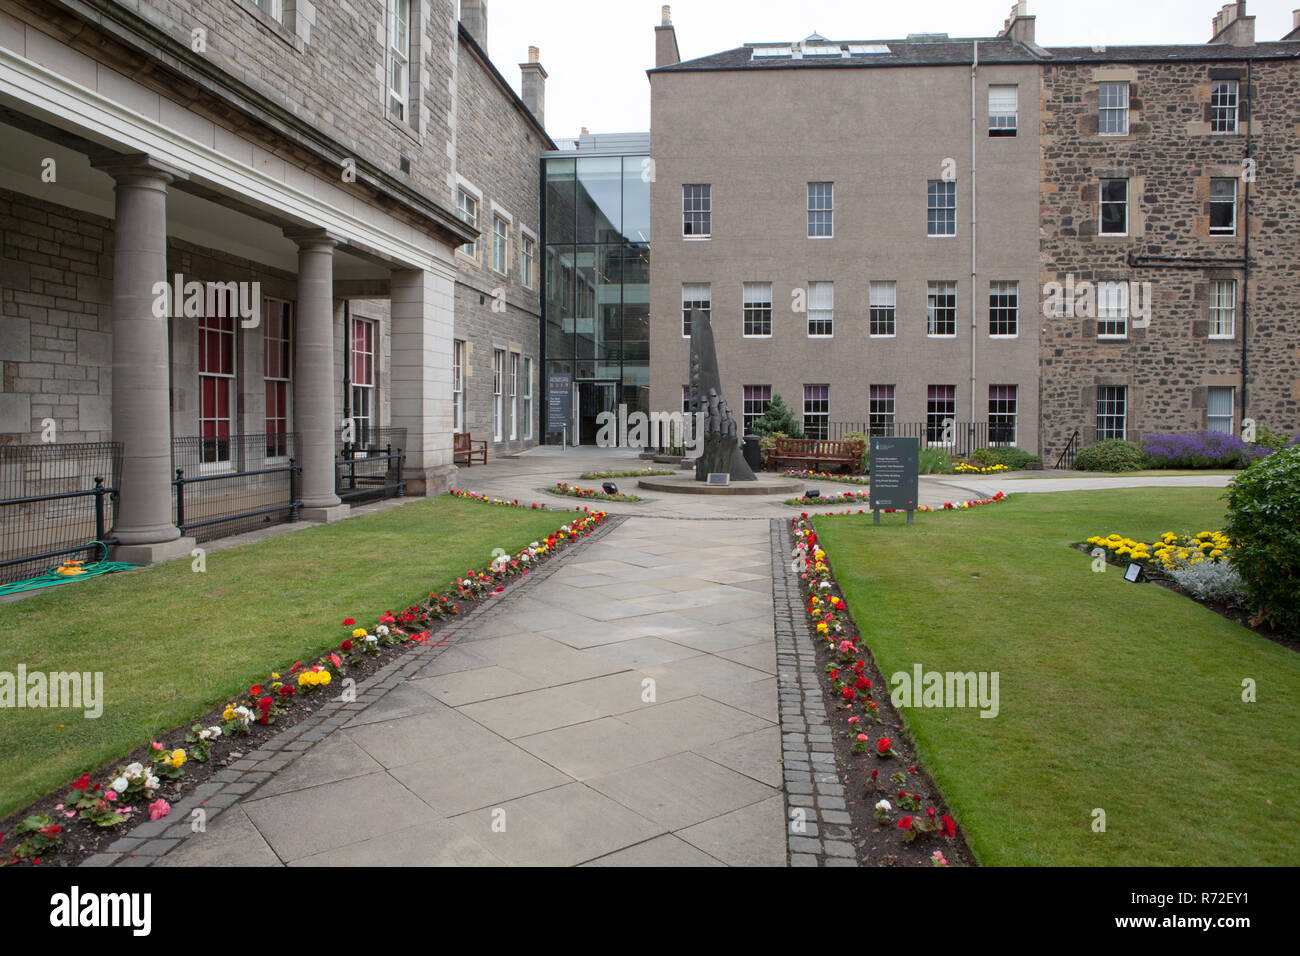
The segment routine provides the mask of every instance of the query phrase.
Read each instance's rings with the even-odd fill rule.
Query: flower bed
[[[945,811],[941,795],[919,764],[902,722],[889,697],[888,687],[860,636],[807,513],[792,519],[794,567],[798,568],[806,615],[823,668],[823,688],[835,741],[837,761],[845,772],[850,816],[860,841],[867,847],[866,864],[943,866],[974,863],[954,819]]]
[[[932,513],[942,511],[960,511],[1004,501],[1008,498],[1004,492],[997,492],[994,496],[984,499],[974,499],[959,503],[946,502],[940,506],[919,505],[914,511],[918,513]],[[833,497],[810,498],[806,496],[794,499],[787,499],[785,503],[794,506],[819,504],[854,503],[869,500],[869,493],[846,493],[845,495]],[[859,509],[855,512],[851,510],[835,513],[842,515],[867,513],[867,509]],[[901,513],[900,509],[883,509],[883,513],[888,514]]]
[[[343,682],[347,676],[372,672],[413,646],[428,646],[436,622],[462,614],[462,606],[493,597],[574,541],[585,538],[608,519],[604,511],[586,513],[512,555],[501,553],[482,569],[471,569],[425,599],[398,611],[386,610],[368,627],[349,617],[342,622],[343,637],[335,647],[309,663],[302,661],[269,671],[266,678],[187,728],[177,728],[115,763],[73,780],[62,799],[51,795],[9,819],[16,821],[10,834],[0,832],[0,866],[31,864],[73,865],[118,839],[137,821],[161,819],[170,813],[171,803],[273,734],[272,725],[297,723],[330,698],[329,688],[344,685],[346,694],[356,692]],[[526,507],[463,492],[456,496]]]
[[[996,464],[988,466],[982,466],[968,462],[964,461],[955,464],[955,472],[959,474],[991,474],[1007,472],[1009,470],[1007,466],[1003,464]]]
[[[577,486],[572,486],[565,482],[557,482],[554,486],[548,489],[549,493],[585,499],[634,503],[644,500],[636,495],[621,493],[611,495],[599,490],[581,488]]]
[[[837,495],[811,497],[806,494],[800,497],[785,499],[785,505],[819,505],[852,504],[869,500],[869,492],[845,492]]]
[[[519,499],[506,500],[499,498],[492,498],[486,495],[459,489],[449,489],[448,494],[459,499],[494,505],[525,508],[533,510],[540,510],[548,508],[546,503],[532,502],[528,505],[523,505]],[[562,511],[575,509],[557,509]]]
[[[621,478],[661,476],[668,476],[678,474],[672,470],[646,468],[638,471],[609,471],[585,472],[579,476],[584,480],[599,480]]]
[[[783,472],[784,476],[807,480],[839,482],[860,485],[870,485],[870,477],[823,473],[813,471],[789,469]]]
[[[1220,531],[1203,531],[1195,535],[1181,535],[1171,532],[1164,533],[1152,544],[1141,542],[1113,533],[1105,537],[1097,536],[1088,538],[1086,543],[1103,549],[1114,557],[1145,564],[1149,570],[1172,571],[1184,564],[1196,564],[1229,560],[1232,552],[1231,541]]]

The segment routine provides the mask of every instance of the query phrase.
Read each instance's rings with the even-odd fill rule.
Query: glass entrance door
[[[580,443],[584,445],[594,445],[601,427],[596,417],[603,412],[617,413],[617,383],[612,381],[589,380],[578,382],[579,426]]]

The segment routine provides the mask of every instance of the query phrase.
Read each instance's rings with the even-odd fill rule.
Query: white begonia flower
[[[143,773],[144,768],[142,764],[138,762],[134,762],[125,767],[124,774],[129,780],[139,776]]]
[[[145,789],[150,791],[155,790],[159,787],[160,783],[159,779],[150,773],[145,776],[143,787]]]
[[[892,808],[888,800],[881,799],[875,806],[876,811],[890,812]]]
[[[539,547],[539,542],[535,541],[530,544],[530,548],[531,548],[535,549]]]
[[[389,632],[389,628],[385,625],[380,624],[375,630],[377,635],[382,636],[387,636]],[[365,636],[369,638],[370,634]]]
[[[368,635],[364,639],[365,643],[369,645],[373,645],[377,643],[378,638],[374,635]]]
[[[220,725],[215,725],[208,729],[213,737],[218,737],[222,735],[222,729]]]
[[[110,789],[120,793],[128,788],[129,784],[125,777],[119,776],[110,783]]]

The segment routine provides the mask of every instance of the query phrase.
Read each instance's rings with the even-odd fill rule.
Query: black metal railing
[[[173,490],[173,519],[183,534],[207,541],[260,528],[274,523],[297,520],[301,502],[301,468],[296,462],[300,440],[297,433],[252,433],[209,438],[190,436],[172,439]]]
[[[122,445],[111,442],[0,446],[0,584],[40,575],[59,560],[78,554],[94,561],[106,557],[109,531],[113,522],[121,469]]]
[[[1080,430],[1076,429],[1058,458],[1054,467],[1057,469],[1072,469],[1079,449],[1081,438]]]
[[[976,450],[994,445],[1010,445],[1014,443],[1015,434],[1012,426],[999,423],[958,421],[953,418],[933,422],[829,422],[825,436],[811,435],[806,432],[806,437],[822,437],[832,440],[842,440],[846,434],[861,433],[870,436],[887,437],[891,436],[920,438],[920,447],[940,447],[956,456],[970,457]]]
[[[404,496],[405,484],[403,476],[407,428],[385,426],[360,429],[352,434],[353,441],[344,442],[345,434],[343,429],[336,430],[335,491],[341,501],[353,502],[361,500]]]

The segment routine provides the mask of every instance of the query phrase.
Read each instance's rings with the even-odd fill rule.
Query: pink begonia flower
[[[149,804],[148,811],[149,809],[150,819],[155,821],[167,815],[170,811],[170,806],[164,799],[160,798]]]
[[[156,751],[159,751],[163,749],[163,745],[159,742],[154,741],[151,745],[152,749]]]
[[[104,798],[109,801],[112,802],[117,800],[117,795],[115,791],[111,790],[104,791]]]
[[[66,811],[63,815],[67,818],[73,818],[77,816],[76,811]]]

